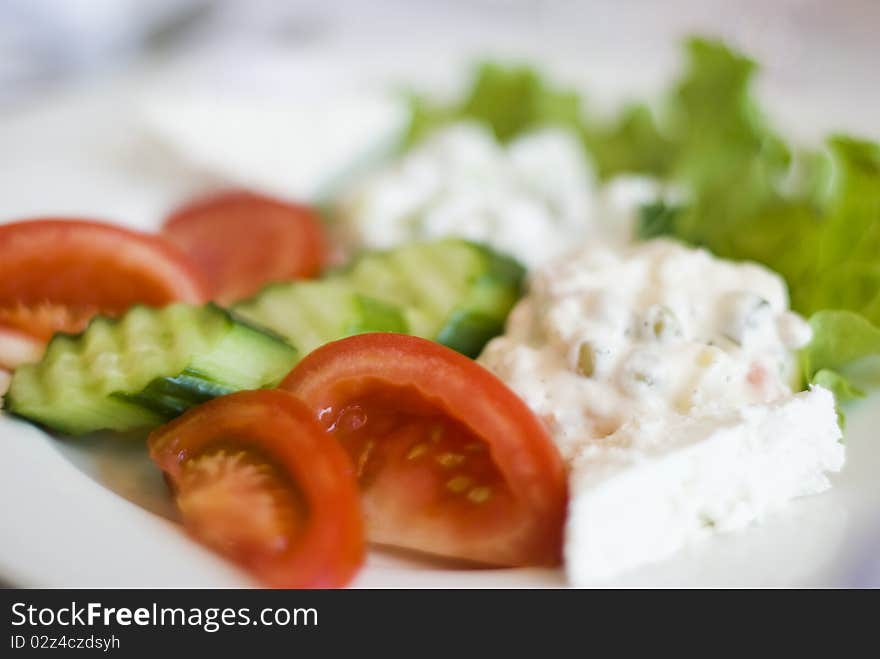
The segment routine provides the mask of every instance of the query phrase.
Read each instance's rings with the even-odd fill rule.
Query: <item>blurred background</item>
[[[720,35],[761,63],[758,93],[785,134],[808,143],[836,129],[880,140],[880,0],[657,0],[335,0],[0,0],[0,220],[50,214],[103,217],[141,228],[154,227],[168,209],[201,189],[232,182],[287,195],[314,198],[333,178],[394,138],[406,118],[405,107],[376,92],[416,85],[442,93],[461,84],[470,62],[486,57],[532,61],[566,83],[584,89],[591,108],[610,109],[632,97],[653,97],[680,65],[680,39],[687,34]],[[876,546],[880,530],[866,530],[865,554],[854,557],[851,583],[880,585]]]
[[[634,97],[652,99],[679,67],[683,35],[721,36],[759,61],[758,93],[778,126],[793,139],[815,142],[834,129],[880,139],[880,87],[877,70],[880,3],[875,0],[739,0],[445,0],[335,0],[0,0],[0,149],[4,155],[4,174],[0,179],[0,213],[7,217],[52,213],[101,215],[137,226],[147,226],[173,202],[218,182],[230,182],[296,196],[315,197],[334,177],[381,150],[400,128],[404,111],[376,93],[409,86],[439,92],[459,87],[471,69],[466,64],[485,57],[528,61],[581,90],[591,111],[609,109]],[[321,133],[320,144],[307,141]]]
[[[255,58],[290,57],[320,48],[355,55],[354,60],[380,61],[406,70],[406,63],[455,52],[543,52],[572,57],[581,69],[608,69],[606,59],[630,70],[624,78],[646,81],[674,61],[676,37],[693,32],[722,35],[763,62],[776,86],[817,87],[827,96],[861,91],[860,87],[876,87],[877,31],[880,26],[880,4],[874,0],[789,0],[728,2],[707,0],[383,0],[368,3],[357,0],[150,0],[1,0],[0,5],[0,102],[6,110],[59,84],[68,84],[150,63],[198,59],[214,62],[214,76],[237,76],[243,68],[259,78],[259,71],[245,68],[239,58],[252,63]]]

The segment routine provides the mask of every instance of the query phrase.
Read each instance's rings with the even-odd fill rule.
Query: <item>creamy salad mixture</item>
[[[564,456],[570,458],[581,443],[610,435],[629,419],[641,416],[655,417],[672,413],[692,415],[777,400],[791,394],[791,385],[798,376],[793,352],[810,341],[810,330],[805,321],[789,310],[785,284],[779,276],[757,265],[731,263],[671,241],[656,241],[616,248],[601,242],[591,242],[579,251],[532,274],[530,292],[510,314],[505,335],[492,340],[479,359],[517,391],[546,422]]]

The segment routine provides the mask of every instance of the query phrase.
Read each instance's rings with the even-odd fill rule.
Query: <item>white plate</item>
[[[0,494],[5,502],[0,512],[0,577],[14,585],[48,587],[252,586],[249,577],[189,540],[173,521],[174,513],[161,476],[147,458],[142,443],[107,436],[85,440],[52,437],[26,423],[3,417],[0,421]],[[827,494],[798,500],[773,517],[741,533],[717,536],[662,563],[643,568],[607,586],[821,586],[867,584],[877,566],[862,562],[876,558],[880,515],[880,449],[874,433],[880,418],[880,400],[874,400],[851,414],[847,433],[848,463]],[[464,570],[456,566],[375,550],[354,585],[364,587],[554,587],[566,584],[560,570]]]
[[[252,586],[249,577],[189,540],[173,521],[174,514],[160,476],[146,456],[142,444],[110,438],[77,439],[54,438],[21,421],[0,417],[0,558],[0,581],[25,586]],[[238,169],[203,147],[211,141],[196,133],[197,154],[184,165],[144,131],[134,104],[148,89],[156,93],[156,75],[112,82],[77,94],[66,94],[0,121],[0,144],[5,166],[0,181],[0,218],[50,214],[97,216],[148,229],[178,200],[236,174]],[[880,446],[875,437],[880,418],[880,399],[861,404],[850,416],[847,434],[848,462],[829,493],[795,502],[787,510],[742,533],[716,537],[665,562],[632,573],[611,585],[670,586],[843,585],[877,578],[876,567],[863,563],[874,556],[880,540]],[[469,587],[564,586],[561,570],[472,570],[376,550],[354,585],[370,587]],[[775,112],[793,123],[806,96],[779,95],[783,100],[773,105]],[[826,129],[800,117],[804,132]],[[278,185],[277,179],[264,181],[267,189]],[[239,138],[243,150],[254,142]],[[411,60],[401,65],[419,69]],[[272,60],[278,72],[286,67]],[[365,78],[376,80],[375,70]]]

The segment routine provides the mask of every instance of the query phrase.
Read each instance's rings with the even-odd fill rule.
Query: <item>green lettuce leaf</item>
[[[607,178],[621,172],[643,172],[665,177],[672,169],[675,151],[674,145],[660,133],[656,121],[647,105],[637,104],[626,107],[619,115],[606,119],[586,116],[583,99],[575,91],[555,86],[531,67],[485,62],[477,68],[469,90],[461,101],[449,104],[439,104],[422,95],[414,94],[409,97],[411,118],[403,143],[404,150],[410,148],[432,132],[452,122],[467,120],[480,122],[489,128],[500,142],[506,142],[525,132],[547,126],[554,126],[570,130],[583,143],[600,177]]]
[[[675,86],[667,102],[666,115],[668,129],[677,151],[671,178],[687,187],[691,195],[690,207],[681,214],[676,224],[675,235],[691,243],[707,246],[723,256],[736,258],[739,251],[734,242],[742,231],[742,224],[780,201],[778,184],[787,171],[791,161],[789,150],[768,125],[751,93],[751,84],[757,67],[753,62],[718,42],[695,38],[686,43],[687,65],[683,77]]]
[[[833,136],[829,142],[833,164],[829,197],[819,231],[816,270],[809,297],[804,300],[809,312],[830,306],[858,311],[874,322],[880,322],[878,295],[880,291],[880,145],[844,136]]]
[[[677,222],[682,211],[681,207],[669,204],[661,200],[640,206],[636,231],[636,237],[641,240],[647,240],[658,237],[674,235]]]
[[[814,334],[811,342],[801,353],[801,363],[803,372],[808,382],[826,386],[834,392],[839,403],[863,396],[863,389],[877,386],[878,375],[877,360],[880,355],[880,329],[858,313],[844,310],[826,310],[815,313],[809,320]]]
[[[421,95],[410,96],[411,120],[404,142],[405,147],[412,146],[432,131],[453,121],[468,120],[481,122],[491,130],[499,141],[505,142],[524,132],[548,125],[564,126],[580,134],[582,124],[580,96],[573,91],[554,87],[533,69],[526,66],[507,66],[487,61],[478,67],[470,90],[461,102],[448,105],[436,104]]]
[[[693,37],[686,44],[687,64],[684,76],[675,86],[667,107],[667,119],[673,140],[679,146],[674,174],[676,178],[691,183],[700,193],[720,187],[721,182],[734,180],[747,186],[750,194],[769,192],[773,187],[771,181],[787,169],[789,162],[788,150],[780,138],[771,131],[751,93],[751,83],[757,68],[753,61],[729,49],[723,43]]]
[[[624,172],[638,172],[660,177],[667,177],[673,169],[677,149],[675,143],[661,133],[651,108],[644,104],[634,104],[624,108],[619,116],[606,121],[594,118],[581,125],[581,137],[595,164],[596,170],[602,180]]]

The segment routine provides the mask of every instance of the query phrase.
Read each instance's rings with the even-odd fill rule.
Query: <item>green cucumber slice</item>
[[[68,434],[81,434],[102,429],[122,431],[153,427],[201,402],[219,394],[276,385],[293,366],[297,351],[285,342],[213,304],[198,306],[175,304],[159,309],[137,305],[119,319],[96,317],[83,332],[77,335],[58,334],[52,339],[41,362],[16,368],[5,401],[6,410]]]
[[[394,306],[360,293],[352,287],[345,278],[332,277],[324,280],[314,281],[296,281],[272,284],[266,287],[255,296],[236,305],[234,309],[237,314],[267,327],[281,335],[299,351],[301,357],[325,343],[358,333],[383,331],[405,333],[408,326],[399,309]]]
[[[478,355],[487,341],[502,331],[508,313],[521,295],[525,270],[514,259],[500,254],[485,246],[460,239],[449,238],[425,243],[415,243],[386,251],[364,254],[344,274],[355,288],[365,294],[402,307],[412,334],[435,340],[472,357]]]

